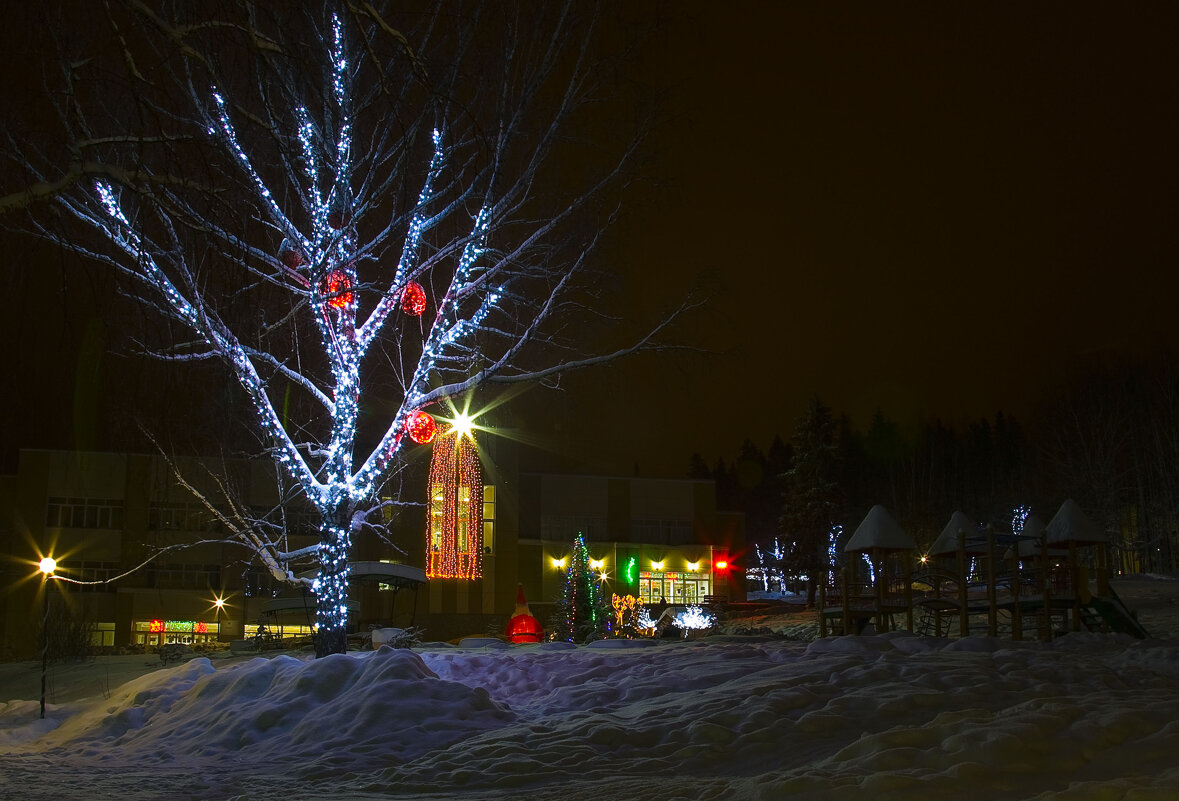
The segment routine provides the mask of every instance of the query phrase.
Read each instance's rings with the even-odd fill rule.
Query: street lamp
[[[49,621],[49,597],[48,580],[52,577],[57,565],[56,560],[48,556],[41,559],[38,566],[43,576],[42,581],[43,608],[42,632],[43,636],[40,708],[40,718],[45,719],[45,707],[47,664],[49,645],[48,625]]]
[[[216,640],[220,643],[220,623],[222,611],[225,603],[224,598],[220,597],[215,597],[214,601],[214,605],[216,608],[216,623],[217,629]]]

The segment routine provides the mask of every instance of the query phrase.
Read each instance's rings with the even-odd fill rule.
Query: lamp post
[[[47,665],[49,645],[48,625],[49,621],[49,597],[48,580],[52,577],[57,565],[56,561],[51,557],[43,557],[39,563],[39,569],[43,575],[42,583],[43,605],[42,636],[42,660],[40,710],[40,718],[45,719],[45,706]]]
[[[225,601],[223,597],[216,597],[214,600],[214,605],[216,609],[216,624],[217,630],[216,637],[216,641],[220,642],[220,624],[221,616]]]

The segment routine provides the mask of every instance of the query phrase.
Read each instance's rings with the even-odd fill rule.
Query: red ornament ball
[[[415,282],[409,282],[404,290],[401,299],[401,307],[404,312],[413,316],[419,316],[426,310],[427,300],[424,288],[419,284]]]
[[[420,409],[411,414],[406,423],[406,429],[411,439],[417,444],[426,444],[432,441],[437,433],[437,424],[432,416]]]
[[[328,305],[341,310],[352,303],[354,295],[350,290],[352,283],[348,275],[340,270],[333,270],[323,280],[322,293],[329,296],[327,300]]]
[[[300,249],[289,239],[284,239],[279,248],[278,256],[283,265],[292,270],[298,268],[306,263],[306,258]]]

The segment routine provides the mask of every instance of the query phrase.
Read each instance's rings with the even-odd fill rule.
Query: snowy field
[[[0,699],[19,698],[0,704],[0,799],[27,799],[467,799],[514,798],[571,801],[626,799],[1076,799],[1107,801],[1179,798],[1179,582],[1142,580],[1114,585],[1157,638],[1140,642],[1121,635],[1072,634],[1046,644],[975,637],[957,641],[897,634],[804,642],[733,636],[625,647],[520,646],[364,652],[316,660],[301,655],[192,661],[148,672],[144,657],[113,657],[57,670],[47,721],[38,720],[39,664],[0,665]]]

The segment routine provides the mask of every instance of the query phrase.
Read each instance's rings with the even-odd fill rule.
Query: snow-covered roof
[[[1036,555],[1040,553],[1040,537],[1046,526],[1038,516],[1030,515],[1025,519],[1021,534],[1021,538],[1016,545],[1004,555],[1008,558],[1016,552],[1020,557],[1027,557]]]
[[[912,537],[903,530],[882,505],[876,504],[869,512],[847,543],[844,550],[849,553],[876,549],[893,551],[916,550],[916,545]]]
[[[958,532],[964,532],[968,539],[977,533],[977,524],[960,511],[955,511],[947,524],[933,544],[929,552],[930,556],[939,556],[956,553],[958,549]],[[971,543],[967,542],[967,550],[971,549]]]
[[[1089,544],[1104,543],[1109,541],[1108,536],[1097,527],[1084,513],[1076,502],[1070,498],[1063,503],[1046,528],[1048,543],[1057,545],[1066,543]]]

